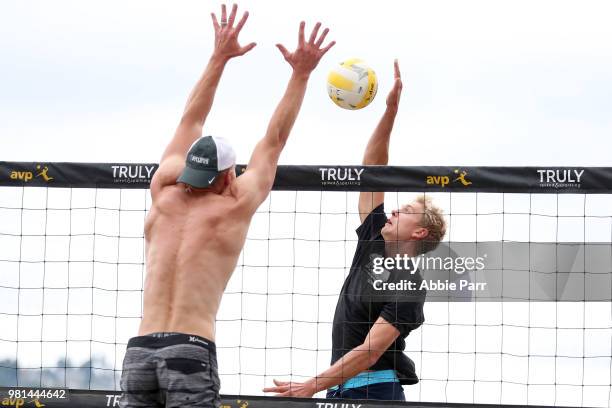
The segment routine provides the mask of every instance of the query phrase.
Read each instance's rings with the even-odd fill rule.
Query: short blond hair
[[[419,254],[423,254],[435,249],[443,238],[446,232],[446,222],[444,218],[442,210],[433,203],[430,197],[423,195],[417,197],[415,201],[421,204],[424,210],[422,215],[421,226],[428,230],[428,234],[419,247]]]

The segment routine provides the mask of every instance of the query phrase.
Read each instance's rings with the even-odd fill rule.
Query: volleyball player
[[[220,405],[219,390],[220,386],[215,350],[215,319],[222,295],[240,254],[252,216],[271,190],[279,157],[300,109],[310,75],[322,57],[335,43],[322,47],[328,28],[319,35],[320,23],[316,24],[308,40],[304,39],[304,23],[300,23],[298,48],[291,53],[281,44],[276,45],[293,70],[286,91],[272,117],[265,135],[254,149],[246,171],[237,179],[234,170],[235,154],[228,141],[218,137],[202,136],[203,126],[211,108],[216,89],[227,62],[250,51],[256,43],[240,46],[238,36],[248,17],[246,11],[236,25],[237,5],[233,7],[228,17],[223,4],[220,21],[212,14],[215,37],[214,51],[202,76],[190,96],[174,137],[166,148],[159,167],[151,182],[152,207],[145,223],[146,257],[147,271],[144,289],[144,308],[138,336],[130,339],[123,364],[121,407],[211,407]]]
[[[403,353],[406,337],[424,322],[423,305],[425,299],[424,292],[418,290],[401,295],[382,294],[378,299],[372,290],[373,262],[374,258],[392,258],[398,255],[411,257],[435,249],[445,233],[445,222],[440,210],[428,200],[422,197],[393,211],[390,218],[386,217],[384,207],[384,192],[360,192],[358,207],[362,224],[356,230],[359,240],[349,273],[343,285],[335,312],[332,329],[332,354],[331,367],[318,375],[304,382],[292,382],[274,381],[276,386],[264,389],[265,392],[274,392],[281,396],[310,397],[319,391],[328,390],[327,398],[395,400],[405,400],[402,385],[418,383],[414,362]],[[366,148],[363,160],[363,165],[386,165],[388,161],[390,135],[396,118],[402,87],[399,65],[394,61],[395,83],[386,100],[387,107]],[[417,283],[421,275],[408,273],[403,275],[395,273],[395,277],[404,275]]]

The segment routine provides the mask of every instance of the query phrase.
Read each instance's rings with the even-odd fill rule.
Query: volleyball
[[[375,72],[362,60],[353,58],[345,61],[336,66],[328,73],[327,84],[328,95],[334,103],[342,108],[352,110],[362,109],[371,103],[377,92],[378,83]]]

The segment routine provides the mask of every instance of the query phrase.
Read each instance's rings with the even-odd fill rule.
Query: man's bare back
[[[272,189],[278,161],[301,106],[310,74],[334,42],[322,48],[327,29],[319,36],[320,23],[316,24],[308,42],[304,37],[304,22],[300,24],[298,49],[291,53],[281,44],[276,45],[293,69],[287,89],[273,115],[265,136],[257,143],[245,172],[237,179],[235,172],[235,154],[225,139],[202,135],[204,122],[212,106],[215,93],[225,66],[230,59],[243,55],[254,47],[255,43],[240,47],[237,37],[248,17],[248,12],[238,21],[236,4],[229,15],[222,4],[220,21],[211,13],[215,34],[215,49],[203,74],[193,90],[175,134],[162,156],[160,165],[151,182],[152,207],[145,223],[146,273],[143,316],[138,335],[129,340],[123,363],[120,407],[165,406],[218,406],[220,381],[217,369],[215,337],[215,321],[222,295],[243,247],[251,218]]]
[[[226,184],[221,183],[219,191],[202,191],[186,189],[184,184],[175,182],[184,166],[184,154],[172,154],[173,143],[167,148],[162,163],[151,184],[153,204],[145,226],[147,274],[144,291],[144,313],[139,331],[140,335],[157,332],[175,332],[195,334],[214,340],[216,314],[226,285],[236,265],[252,217],[256,209],[269,193],[274,179],[277,162],[298,112],[310,73],[334,42],[324,48],[319,49],[327,31],[315,42],[320,24],[316,25],[308,43],[303,39],[304,22],[300,26],[300,43],[296,52],[291,53],[279,45],[282,54],[294,69],[287,91],[272,118],[266,135],[255,148],[246,171],[240,178],[230,177]],[[190,128],[182,132],[180,125],[175,140],[180,136],[186,139],[185,146],[195,140]],[[190,102],[196,103],[199,95],[197,85]]]
[[[153,204],[145,224],[146,256],[147,271],[144,289],[144,312],[139,335],[156,332],[177,332],[195,334],[214,341],[215,317],[226,285],[235,267],[246,237],[251,214],[245,211],[243,203],[229,192],[225,194],[187,192],[181,185],[172,185],[162,189]]]

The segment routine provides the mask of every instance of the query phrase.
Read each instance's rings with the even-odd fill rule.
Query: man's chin
[[[386,241],[392,238],[391,235],[391,233],[387,230],[387,226],[386,226],[381,229],[381,234],[384,240]]]

